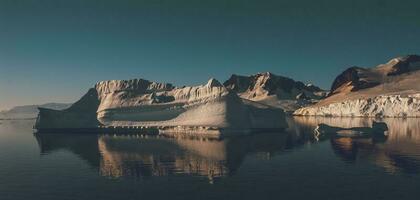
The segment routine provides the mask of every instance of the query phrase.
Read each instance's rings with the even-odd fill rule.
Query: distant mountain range
[[[53,109],[58,110],[62,110],[67,108],[71,106],[71,104],[61,103],[45,103],[47,104],[37,105],[32,105],[16,106],[9,110],[3,111],[0,112],[0,119],[27,119],[36,118],[38,114],[38,107]]]

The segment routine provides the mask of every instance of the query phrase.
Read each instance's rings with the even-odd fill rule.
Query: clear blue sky
[[[99,80],[140,78],[183,85],[204,83],[212,76],[224,82],[232,73],[244,75],[268,71],[328,88],[336,75],[349,66],[374,66],[400,55],[420,53],[420,5],[419,1],[357,0],[352,1],[328,0],[239,0],[233,1],[223,0],[200,1],[196,0],[50,0],[0,0],[0,110],[16,105],[52,102],[74,102]]]

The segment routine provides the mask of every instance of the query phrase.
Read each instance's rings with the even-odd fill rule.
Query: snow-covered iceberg
[[[231,91],[214,79],[210,79],[207,84],[199,86],[177,88],[170,84],[152,82],[140,79],[132,80],[116,80],[100,82],[77,102],[69,108],[61,111],[41,108],[35,127],[41,131],[60,129],[110,128],[114,127],[133,128],[148,128],[152,127],[166,133],[187,131],[200,132],[213,132],[218,135],[222,131],[229,132],[276,129],[283,129],[287,127],[283,110],[259,103],[240,98],[236,93]]]

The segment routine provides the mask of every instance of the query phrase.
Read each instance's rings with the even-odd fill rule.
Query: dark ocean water
[[[312,130],[317,124],[322,122],[338,126],[369,126],[372,120],[356,118],[297,118],[289,120],[291,127],[288,131],[276,133],[265,133],[214,140],[202,138],[167,138],[136,135],[48,134],[33,134],[33,120],[12,121],[0,121],[0,200],[49,199],[60,200],[73,199],[77,200],[92,199],[106,200],[113,199],[297,199],[420,199],[420,119],[385,119],[390,129],[388,138],[379,140],[368,138],[359,139],[341,138],[324,138],[317,140],[313,137]]]

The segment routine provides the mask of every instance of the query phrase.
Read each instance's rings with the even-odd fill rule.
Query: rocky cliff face
[[[177,88],[170,84],[158,83],[140,79],[133,80],[109,81],[99,82],[81,99],[68,109],[61,111],[42,109],[39,116],[36,127],[40,129],[67,128],[90,128],[99,126],[138,127],[185,127],[189,129],[193,127],[212,127],[217,129],[246,130],[257,128],[283,128],[287,126],[284,120],[283,110],[246,101],[242,99],[214,79],[209,80],[207,84],[200,86]]]
[[[326,96],[327,92],[311,84],[305,85],[304,83],[285,77],[266,72],[267,73],[261,73],[254,75],[248,76],[232,75],[224,84],[226,88],[237,93],[242,98],[263,103],[269,105],[282,108],[287,111],[293,111],[301,106],[310,104]]]
[[[373,74],[373,73],[366,69],[359,67],[351,67],[346,70],[339,75],[334,81],[331,88],[331,92],[330,95],[333,95],[342,90],[343,90],[342,86],[346,87],[350,87],[350,91],[356,91],[367,88],[373,87],[380,84],[379,80],[372,78]]]
[[[330,94],[327,98],[312,106],[305,107],[294,112],[295,115],[310,115],[333,116],[357,116],[380,117],[419,117],[419,107],[418,103],[420,91],[420,56],[410,55],[410,56],[394,58],[385,64],[379,65],[373,68],[352,67],[346,70],[337,77],[332,85]]]
[[[319,98],[323,96],[318,92],[324,92],[320,88],[312,85],[306,85],[299,81],[295,81],[292,79],[285,77],[276,75],[269,72],[265,73],[260,73],[255,75],[247,76],[232,75],[229,80],[224,83],[225,87],[240,94],[248,99],[256,99],[263,98],[268,96],[275,95],[280,99],[295,99],[295,97],[301,93],[314,98]]]

